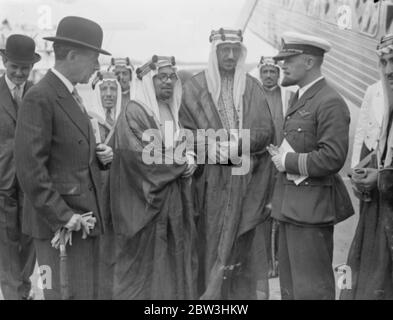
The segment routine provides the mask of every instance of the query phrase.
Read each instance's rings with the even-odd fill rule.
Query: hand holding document
[[[291,174],[287,173],[287,179],[294,182],[297,185],[301,184],[302,182],[308,178],[308,176],[304,176],[293,174]],[[280,150],[287,153],[295,153],[294,149],[291,146],[286,139],[284,139],[280,147]]]
[[[291,153],[295,153],[294,149],[291,146],[286,139],[284,139],[280,147],[275,146],[271,145],[267,149],[272,157],[276,157],[281,154]],[[291,174],[287,173],[287,179],[294,182],[297,185],[301,184],[302,182],[308,178],[308,176],[304,176],[293,174]],[[281,171],[282,173],[282,170],[278,170]]]

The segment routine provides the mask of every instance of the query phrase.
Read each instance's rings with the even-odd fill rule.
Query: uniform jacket
[[[84,213],[92,211],[97,220],[93,235],[101,233],[103,229],[99,200],[101,181],[100,165],[95,152],[96,142],[87,113],[83,113],[79,106],[65,86],[50,70],[41,81],[30,90],[24,99],[19,113],[16,133],[15,148],[16,165],[18,178],[25,195],[25,201],[22,228],[23,232],[36,238],[45,239],[50,239],[57,230],[66,224],[74,213]]]
[[[0,79],[0,190],[5,191],[16,187],[16,172],[14,158],[14,143],[16,126],[17,112],[16,102],[14,101],[10,91],[5,80],[5,74]],[[32,84],[31,82],[26,82],[24,93],[31,88]]]
[[[356,128],[356,131],[354,139],[353,151],[352,155],[351,166],[354,167],[359,163],[363,142],[370,151],[377,149],[378,141],[382,126],[382,122],[384,113],[385,101],[382,84],[382,80],[372,85],[367,89],[360,111]]]
[[[298,224],[315,225],[331,224],[335,222],[337,213],[343,210],[353,211],[351,202],[342,180],[337,174],[343,166],[347,157],[350,117],[347,105],[338,93],[327,84],[326,80],[321,80],[308,89],[295,105],[289,108],[286,115],[284,125],[284,136],[296,153],[287,153],[285,164],[287,173],[310,176],[298,186],[288,179],[286,173],[279,172],[273,198],[273,209],[272,216],[278,220],[294,222]]]

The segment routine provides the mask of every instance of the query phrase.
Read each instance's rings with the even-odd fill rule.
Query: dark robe
[[[98,300],[111,300],[113,297],[113,293],[114,273],[116,258],[116,241],[110,211],[110,184],[109,186],[111,170],[101,171],[102,190],[101,194],[103,217],[103,221],[105,228],[105,233],[100,237],[99,242],[100,257],[99,262],[99,283]],[[111,126],[107,123],[103,124],[99,122],[99,127],[101,139],[102,142],[106,140],[111,131]],[[113,148],[113,135],[107,144]]]
[[[392,267],[393,253],[393,238],[392,234],[393,226],[393,212],[382,198],[377,189],[371,192],[371,202],[360,201],[360,207],[359,220],[355,235],[349,251],[347,265],[351,268],[352,278],[351,289],[345,289],[341,291],[340,299],[347,300],[389,300],[393,299],[393,271]],[[361,159],[365,158],[370,152],[363,143],[361,154]],[[371,168],[377,168],[377,164],[375,160],[368,166]]]
[[[254,79],[247,75],[245,93],[243,97],[243,129],[250,129],[251,141],[251,167],[248,173],[244,175],[232,175],[232,165],[219,165],[207,164],[199,166],[195,174],[196,204],[198,211],[197,231],[198,235],[199,271],[198,290],[202,299],[256,299],[257,267],[260,261],[257,261],[253,244],[256,226],[264,220],[270,211],[266,208],[270,201],[273,188],[273,176],[272,163],[266,148],[274,139],[274,129],[271,115],[260,84]],[[190,79],[184,86],[182,106],[180,112],[180,121],[185,128],[195,131],[199,129],[212,129],[216,130],[224,128],[217,109],[209,93],[204,72],[202,72]]]
[[[149,129],[159,129],[153,117],[137,102],[132,101],[121,113],[116,126],[115,139],[114,160],[111,173],[111,199],[112,219],[117,239],[118,253],[115,270],[114,299],[194,299],[195,295],[193,274],[196,269],[194,256],[195,232],[191,199],[190,181],[181,177],[186,168],[186,164],[149,164],[143,161],[143,150],[150,143],[142,140],[142,134]],[[162,156],[162,149],[156,153]]]
[[[128,104],[131,100],[130,99],[130,91],[129,89],[126,93],[122,93],[121,102],[121,109],[123,110]]]

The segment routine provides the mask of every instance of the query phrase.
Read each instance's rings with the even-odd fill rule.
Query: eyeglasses
[[[178,79],[177,75],[174,73],[170,74],[162,73],[161,74],[157,74],[157,79],[158,79],[162,82],[167,82],[169,78],[172,82],[174,82],[178,80]]]

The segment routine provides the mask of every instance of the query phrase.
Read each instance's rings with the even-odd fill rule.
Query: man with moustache
[[[335,281],[332,267],[333,251],[333,238],[334,224],[353,214],[353,210],[350,198],[341,178],[338,174],[345,162],[348,150],[348,141],[350,118],[348,107],[340,95],[325,80],[321,72],[325,53],[332,47],[326,40],[312,36],[288,32],[283,35],[283,47],[274,59],[283,61],[282,68],[284,75],[282,86],[298,85],[300,88],[292,100],[285,116],[283,131],[284,140],[281,148],[272,146],[268,149],[279,173],[276,182],[272,204],[272,217],[280,222],[279,247],[280,277],[281,294],[283,299],[335,299]]]
[[[31,88],[32,84],[28,79],[34,64],[41,60],[40,54],[35,53],[35,44],[33,39],[24,35],[15,34],[8,37],[5,49],[0,50],[6,72],[0,79],[0,282],[3,295],[6,300],[33,299],[30,277],[34,270],[36,258],[32,238],[22,233],[21,225],[23,206],[23,194],[16,176],[16,171],[14,159],[14,143],[17,115],[24,95]]]
[[[113,157],[112,149],[104,144],[97,145],[85,107],[75,87],[77,83],[87,83],[94,72],[99,69],[98,54],[110,54],[101,48],[103,33],[101,27],[93,21],[79,17],[67,16],[60,21],[55,36],[44,38],[54,42],[55,66],[49,70],[43,79],[28,92],[23,101],[18,118],[15,143],[15,151],[17,174],[22,188],[25,193],[25,201],[22,226],[23,232],[33,237],[39,267],[50,267],[50,286],[44,286],[44,299],[58,299],[62,297],[60,290],[59,251],[50,242],[60,232],[66,231],[68,236],[72,235],[72,245],[67,245],[69,287],[71,299],[93,299],[97,297],[98,243],[97,239],[104,231],[101,205],[100,201],[101,181],[100,169],[105,169]],[[88,220],[81,216],[86,213],[92,215]]]
[[[98,72],[92,83],[93,87],[93,98],[87,106],[88,113],[91,120],[96,137],[96,141],[113,147],[114,138],[114,132],[117,119],[121,111],[121,87],[118,79],[113,72],[104,72]],[[113,286],[114,270],[116,259],[116,244],[111,216],[110,199],[110,188],[109,184],[110,176],[110,170],[101,171],[102,189],[101,193],[103,222],[105,227],[105,234],[101,236],[99,242],[100,252],[99,275],[99,287],[98,300],[111,300],[113,297]]]
[[[242,31],[221,29],[212,31],[210,38],[211,46],[208,68],[189,79],[185,85],[180,118],[182,125],[197,135],[198,129],[224,133],[220,140],[215,138],[204,142],[208,150],[207,155],[198,155],[198,162],[202,161],[194,176],[196,205],[199,214],[197,221],[199,252],[199,271],[198,288],[201,299],[256,299],[258,271],[260,264],[254,250],[254,236],[257,225],[263,221],[269,212],[268,205],[270,201],[273,179],[273,171],[266,148],[274,139],[274,127],[268,105],[259,82],[245,72],[245,62],[247,50],[243,43]],[[235,176],[233,169],[238,165],[232,154],[233,150],[240,155],[241,163],[250,160],[250,169]],[[249,133],[247,151],[241,148],[244,132]],[[232,132],[238,132],[238,136],[233,136]],[[199,149],[197,144],[195,150]]]
[[[280,145],[283,139],[283,128],[284,116],[287,109],[289,100],[293,94],[293,92],[279,85],[280,73],[280,68],[276,61],[271,57],[262,56],[258,66],[260,79],[262,84],[262,88],[269,105],[275,128],[276,143]],[[269,267],[269,277],[274,277],[278,276],[278,264],[276,252],[277,248],[278,232],[278,222],[269,217],[260,227],[264,229],[265,240],[267,256],[267,260]]]
[[[124,300],[173,300],[196,299],[194,275],[196,271],[194,214],[192,206],[190,180],[196,168],[194,156],[185,152],[184,159],[178,159],[175,152],[177,147],[181,148],[181,143],[175,139],[180,130],[179,121],[179,111],[182,93],[182,87],[177,75],[174,57],[153,56],[151,60],[137,69],[137,76],[135,80],[135,97],[122,111],[118,119],[115,135],[115,159],[111,169],[111,203],[113,224],[117,237],[118,254],[115,269],[114,298]],[[154,146],[154,159],[150,158],[151,153],[152,137]]]
[[[132,97],[132,88],[131,84],[133,80],[132,78],[134,70],[134,68],[130,61],[128,57],[126,58],[113,58],[111,61],[111,65],[109,70],[115,74],[118,78],[121,88],[122,95],[121,96],[121,109],[123,109],[127,106],[130,101]]]
[[[260,62],[258,66],[260,79],[262,84],[262,88],[264,92],[269,105],[275,127],[275,129],[277,144],[281,143],[283,134],[282,129],[284,120],[284,116],[287,109],[289,100],[292,96],[293,92],[287,89],[282,87],[279,83],[280,77],[280,68],[276,61],[272,57],[268,57],[262,56]]]

